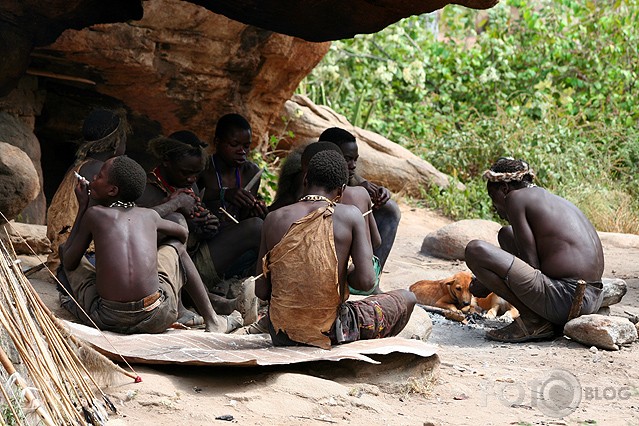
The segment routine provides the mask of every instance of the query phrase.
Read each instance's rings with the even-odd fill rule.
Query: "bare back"
[[[372,284],[374,277],[371,260],[372,256],[372,250],[366,236],[367,231],[361,213],[357,207],[351,205],[335,204],[333,219],[333,229],[336,253],[338,260],[339,276],[340,284],[346,282],[348,261],[351,256],[353,263],[362,275],[364,281],[369,280]],[[325,205],[325,202],[299,202],[273,211],[267,216],[263,228],[262,243],[260,258],[282,240],[292,224],[312,212]]]
[[[123,302],[139,300],[158,290],[159,285],[157,269],[157,247],[156,238],[159,216],[153,210],[137,207],[126,209],[96,206],[89,209],[86,214],[87,224],[95,242],[96,250],[96,287],[99,295],[104,299]]]
[[[512,227],[520,257],[535,267],[535,256],[539,269],[550,278],[570,278],[597,281],[601,279],[604,267],[603,251],[599,237],[593,226],[583,213],[572,203],[539,187],[532,187],[511,191],[506,198],[506,208],[509,221]]]

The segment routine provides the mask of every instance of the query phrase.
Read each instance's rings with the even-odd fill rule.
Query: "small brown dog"
[[[494,319],[500,316],[505,315],[513,319],[517,318],[519,314],[518,310],[508,302],[496,294],[491,292],[487,297],[481,298],[477,298],[473,297],[473,307],[475,311],[479,311],[480,309],[484,312],[485,317],[489,319]]]
[[[471,274],[467,272],[458,272],[452,276],[444,279],[436,280],[422,280],[417,282],[410,286],[409,290],[414,293],[419,304],[433,306],[444,309],[455,311],[467,312],[471,309],[472,295],[469,289],[469,285],[471,281]]]

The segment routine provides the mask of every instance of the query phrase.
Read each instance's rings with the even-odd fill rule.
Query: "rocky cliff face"
[[[151,0],[144,3],[145,11],[143,20],[128,23],[99,25],[80,31],[65,31],[52,46],[38,49],[31,69],[50,71],[93,87],[96,92],[121,100],[128,108],[161,124],[162,131],[167,134],[180,129],[189,129],[208,140],[213,133],[216,121],[221,115],[233,111],[247,116],[258,139],[265,138],[267,128],[276,119],[276,115],[297,86],[324,55],[329,47],[328,43],[312,43],[242,24],[194,5],[176,0]]]
[[[127,148],[131,156],[148,167],[152,161],[145,153],[146,143],[150,138],[182,129],[192,130],[205,140],[211,141],[218,117],[229,112],[237,112],[247,116],[253,127],[255,144],[266,141],[270,124],[279,119],[278,114],[299,83],[326,53],[330,43],[314,43],[245,25],[191,4],[175,0],[151,0],[144,2],[144,19],[127,23],[96,25],[80,31],[70,30],[65,32],[50,46],[35,49],[31,56],[26,87],[12,90],[9,96],[0,99],[0,109],[21,117],[42,144],[44,180],[41,184],[48,199],[52,196],[64,173],[73,160],[73,154],[81,137],[80,132],[83,119],[90,110],[98,106],[127,109],[134,133]],[[44,223],[43,195],[38,198],[36,223]],[[32,99],[39,99],[39,105],[22,114],[15,105],[32,104]],[[17,146],[24,145],[22,141],[8,141]]]

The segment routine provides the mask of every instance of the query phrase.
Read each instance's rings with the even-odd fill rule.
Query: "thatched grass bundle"
[[[33,424],[58,425],[85,424],[101,425],[108,421],[107,409],[115,413],[115,408],[94,378],[95,373],[122,371],[116,365],[69,334],[64,324],[49,311],[24,275],[11,247],[0,241],[0,381],[0,409],[1,415],[0,424],[14,425]],[[88,364],[99,365],[98,369],[89,372]]]

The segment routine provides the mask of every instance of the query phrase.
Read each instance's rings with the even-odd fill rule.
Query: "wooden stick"
[[[129,363],[119,351],[115,347],[107,336],[103,334],[97,325],[89,316],[68,291],[59,281],[54,273],[46,266],[45,261],[41,259],[33,249],[27,242],[25,238],[20,235],[12,226],[4,214],[0,211],[0,215],[5,221],[11,227],[27,246],[33,255],[43,264],[50,275],[65,291],[74,301],[80,309],[89,319],[105,340],[113,349],[114,353],[116,353],[124,363],[131,371],[131,374],[117,365],[96,350],[83,342],[70,333],[58,318],[53,314],[39,297],[34,290],[31,294],[35,295],[39,304],[60,331],[71,339],[73,343],[79,347],[84,349],[85,355],[90,357],[93,361],[104,361],[113,366],[115,370],[129,377],[133,378],[135,383],[139,383],[143,380],[135,371]],[[15,256],[15,251],[12,244],[11,247],[14,258]],[[1,245],[4,249],[4,244]]]
[[[249,191],[252,186],[259,180],[261,176],[264,171],[264,168],[261,168],[251,179],[244,188],[245,190]]]
[[[580,313],[582,307],[585,290],[587,283],[583,280],[578,280],[574,295],[572,304],[569,313],[568,317],[568,321],[578,317]]]
[[[235,223],[237,224],[240,222],[223,208],[221,207],[218,209],[223,213],[230,219]]]
[[[32,68],[30,68],[25,72],[30,75],[39,76],[67,81],[78,82],[94,86],[96,85],[96,82],[87,79],[55,73],[50,72],[41,70],[37,70]]]
[[[464,323],[466,323],[466,318],[463,313],[457,312],[450,310],[436,307],[428,305],[424,305],[420,304],[421,307],[428,312],[435,313],[444,316],[445,318]]]
[[[21,388],[27,401],[35,406],[35,410],[46,424],[51,426],[55,426],[55,423],[40,401],[32,393],[28,385],[20,375],[16,376],[16,382]],[[15,368],[5,352],[1,347],[0,349],[0,362],[6,371],[10,376],[16,373]],[[10,405],[10,400],[6,402]]]
[[[361,215],[363,216],[364,217],[365,217],[371,213],[372,213],[373,210],[371,210],[373,209],[369,210]]]

